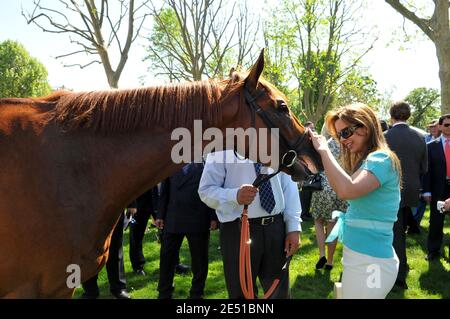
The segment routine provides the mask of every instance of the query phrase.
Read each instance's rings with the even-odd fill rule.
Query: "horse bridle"
[[[255,127],[255,114],[258,114],[269,129],[276,128],[280,128],[275,125],[268,115],[265,110],[260,107],[256,101],[265,91],[265,89],[259,89],[253,97],[250,92],[246,86],[244,86],[244,92],[245,100],[250,109],[251,113],[251,127]],[[286,168],[290,167],[294,164],[298,154],[296,150],[300,148],[301,145],[307,141],[308,132],[306,131],[298,138],[294,144],[292,144],[285,138],[280,131],[279,137],[283,145],[287,150],[283,155],[281,161],[280,169],[284,167]],[[271,177],[276,174],[271,174],[270,178]],[[305,168],[309,171],[307,167]]]

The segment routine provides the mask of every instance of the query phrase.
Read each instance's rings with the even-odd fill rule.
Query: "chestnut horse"
[[[304,179],[308,172],[305,162],[321,167],[320,161],[303,127],[285,106],[280,92],[259,77],[265,64],[262,53],[246,77],[235,72],[231,73],[231,79],[223,81],[207,81],[125,90],[74,93],[70,92],[57,92],[48,97],[28,99],[0,99],[0,297],[13,298],[70,298],[74,291],[67,283],[69,265],[78,265],[81,270],[81,283],[96,274],[106,262],[111,233],[124,207],[142,193],[179,169],[182,164],[175,164],[171,159],[171,150],[177,141],[171,140],[171,131],[177,127],[192,127],[193,119],[202,119],[203,128],[216,127],[220,129],[277,126],[284,142],[280,146],[280,155],[286,154],[291,143],[297,155],[294,165],[282,168],[295,179]],[[270,121],[269,125],[258,115],[262,112]],[[250,104],[260,108],[256,117]],[[246,103],[244,92],[251,98]]]

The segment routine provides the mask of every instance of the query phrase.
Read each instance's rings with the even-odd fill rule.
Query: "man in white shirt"
[[[287,257],[293,255],[299,247],[301,227],[300,222],[301,207],[297,185],[287,174],[280,173],[269,180],[268,185],[262,185],[257,189],[251,185],[256,177],[256,165],[249,160],[238,158],[232,150],[213,153],[208,155],[200,183],[198,192],[202,201],[215,210],[220,223],[220,245],[222,253],[225,277],[229,298],[233,299],[244,298],[239,281],[239,266],[240,218],[245,204],[249,205],[248,210],[251,244],[251,261],[253,280],[256,295],[256,278],[258,277],[265,292],[269,289],[273,282],[279,275]],[[289,298],[289,274],[287,268],[287,273],[272,296],[272,298]],[[268,196],[267,188],[272,189]]]

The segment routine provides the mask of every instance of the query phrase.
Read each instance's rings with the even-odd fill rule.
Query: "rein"
[[[250,246],[251,241],[250,236],[250,231],[248,217],[248,205],[244,205],[241,220],[241,234],[240,245],[239,268],[240,283],[243,294],[246,299],[255,299],[254,295],[252,275],[251,265]],[[306,130],[303,135],[299,137],[293,145],[280,133],[281,140],[287,150],[282,157],[281,164],[276,172],[271,174],[259,174],[253,183],[253,187],[258,187],[263,183],[278,174],[282,168],[286,168],[290,167],[294,164],[297,157],[297,149],[303,144],[307,135]],[[251,111],[251,126],[255,127],[255,114],[258,114],[269,128],[277,128],[267,114],[256,102],[257,98],[265,91],[260,89],[255,96],[252,96],[246,87],[244,89],[245,99]],[[263,297],[263,299],[268,299],[274,292],[281,280],[282,275],[286,273],[293,255],[287,257],[279,274]]]

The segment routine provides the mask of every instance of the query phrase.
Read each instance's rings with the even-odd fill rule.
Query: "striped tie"
[[[259,193],[261,206],[270,214],[271,214],[273,209],[275,206],[275,201],[271,185],[270,180],[268,180],[264,182],[259,186]],[[261,164],[259,163],[255,163],[255,170],[257,175],[259,175],[260,174]]]

